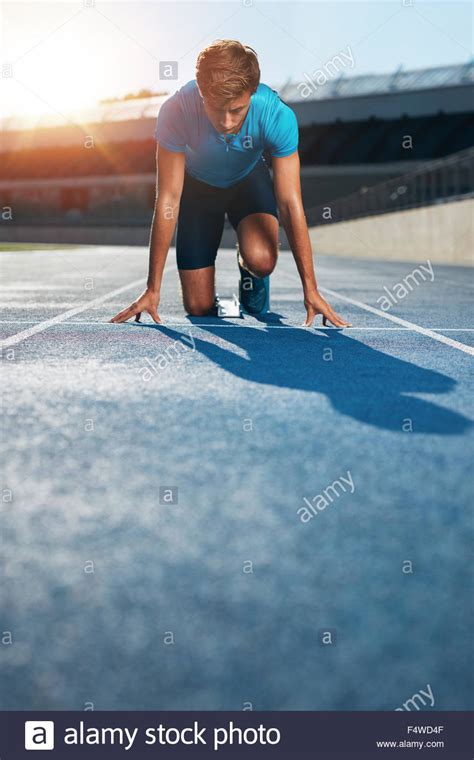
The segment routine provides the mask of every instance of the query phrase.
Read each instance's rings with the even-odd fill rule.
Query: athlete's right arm
[[[185,157],[184,152],[176,152],[170,151],[157,144],[156,160],[157,164],[157,189],[155,205],[150,237],[149,258],[149,271],[146,289],[142,295],[128,307],[114,316],[110,322],[123,322],[133,317],[138,321],[142,311],[149,313],[155,322],[162,322],[157,311],[160,298],[160,291],[163,272],[169,248],[176,226],[184,179]]]

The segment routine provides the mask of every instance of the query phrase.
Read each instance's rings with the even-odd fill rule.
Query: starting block
[[[218,317],[237,318],[242,318],[242,312],[239,300],[235,294],[233,294],[232,298],[222,298],[218,295],[216,295],[216,301],[217,315]]]
[[[243,318],[244,314],[250,314],[241,304],[238,296],[234,293],[232,298],[223,298],[218,294],[216,294],[213,310],[213,313],[219,317],[224,318]],[[270,310],[270,276],[265,276],[266,292],[266,297],[264,306],[259,314],[267,314]],[[240,289],[243,286],[239,285],[239,295],[242,297]]]

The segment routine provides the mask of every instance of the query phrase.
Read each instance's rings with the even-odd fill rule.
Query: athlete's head
[[[256,91],[260,80],[260,70],[256,53],[253,49],[235,40],[216,40],[199,54],[196,65],[196,79],[206,113],[217,132],[237,132],[245,118],[249,107],[252,94]]]

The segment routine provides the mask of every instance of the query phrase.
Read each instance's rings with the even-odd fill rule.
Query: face
[[[251,92],[248,90],[232,100],[221,102],[212,101],[208,98],[202,96],[205,112],[217,132],[226,134],[231,133],[237,133],[247,114],[250,105],[251,97]]]

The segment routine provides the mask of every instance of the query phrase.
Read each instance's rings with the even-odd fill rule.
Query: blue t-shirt
[[[195,80],[191,80],[177,91],[161,107],[157,118],[155,137],[165,149],[175,152],[184,152],[186,171],[197,179],[217,187],[227,187],[239,181],[249,173],[261,158],[264,149],[269,149],[271,157],[281,157],[290,155],[296,151],[298,146],[298,127],[295,114],[280,98],[277,92],[261,82],[252,97],[246,117],[237,135],[225,135],[217,132],[208,118]]]

